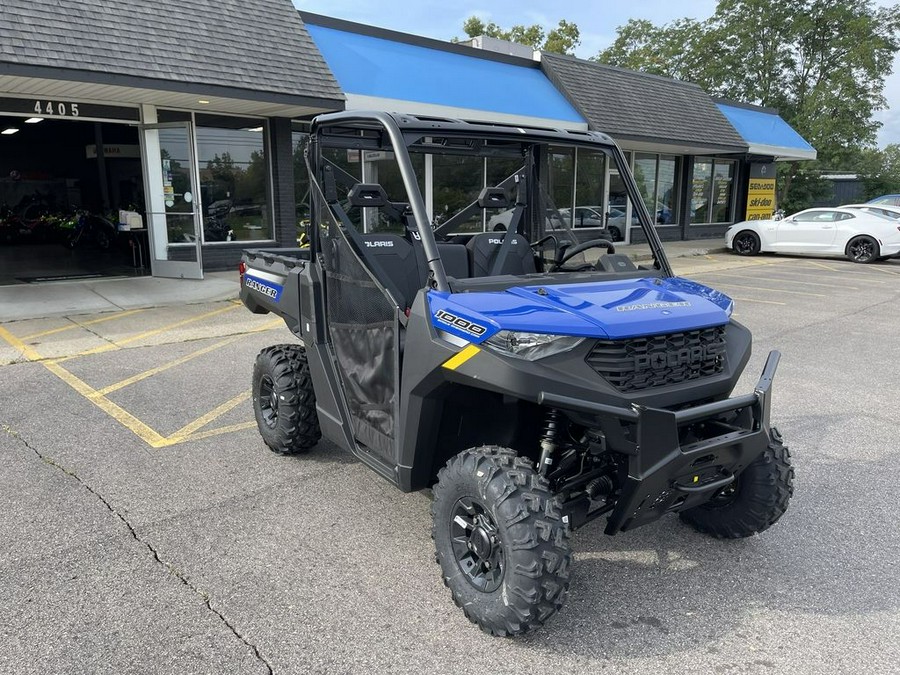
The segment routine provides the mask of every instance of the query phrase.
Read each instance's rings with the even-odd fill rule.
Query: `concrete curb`
[[[700,256],[726,252],[729,250],[724,246],[716,246],[714,247],[702,247],[680,250],[682,249],[666,249],[666,256],[671,259],[676,258]],[[652,260],[653,256],[649,251],[625,251],[624,253],[632,260],[636,262],[642,262]]]

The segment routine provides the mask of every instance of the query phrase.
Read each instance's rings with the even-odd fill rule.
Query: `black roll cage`
[[[320,166],[320,134],[330,128],[349,126],[356,131],[368,128],[386,133],[395,155],[432,278],[433,287],[438,291],[451,292],[431,224],[408,151],[408,145],[426,135],[458,135],[473,136],[485,139],[528,141],[599,147],[610,153],[615,159],[630,199],[659,270],[666,277],[674,276],[649,213],[630,171],[623,153],[611,138],[599,132],[517,127],[505,125],[468,122],[458,119],[426,117],[378,111],[344,111],[320,115],[313,120],[310,134],[309,157],[311,167],[310,180],[318,181]],[[371,140],[359,135],[348,136],[342,139],[342,146],[361,149],[372,146]],[[310,232],[314,252],[319,250],[319,230],[314,226]]]

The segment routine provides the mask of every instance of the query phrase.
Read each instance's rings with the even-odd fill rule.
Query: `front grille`
[[[636,391],[694,380],[720,373],[724,368],[726,346],[724,326],[657,336],[632,338],[620,340],[598,340],[586,358],[588,365],[601,376],[622,392]]]

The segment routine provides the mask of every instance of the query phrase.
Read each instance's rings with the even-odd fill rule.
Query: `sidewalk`
[[[203,281],[150,277],[103,279],[94,279],[87,281],[68,281],[0,286],[0,323],[19,320],[92,313],[99,313],[141,308],[214,302],[236,298],[240,289],[237,271],[209,272]],[[725,251],[722,238],[703,240],[666,242],[664,247],[668,256],[674,258],[702,255]],[[648,244],[617,246],[617,251],[627,255],[636,261],[649,260],[651,256]]]

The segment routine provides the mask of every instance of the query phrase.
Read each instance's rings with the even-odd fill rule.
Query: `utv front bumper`
[[[628,460],[628,474],[609,516],[606,533],[613,534],[652,522],[666,513],[688,509],[708,501],[717,491],[733,482],[737,474],[761,455],[770,442],[770,400],[772,383],[780,357],[779,351],[771,351],[753,393],[676,411],[633,405],[630,409],[607,405],[546,393],[540,397],[542,404],[605,417],[613,417],[636,426],[636,445]],[[679,440],[690,427],[689,442],[682,444]]]

